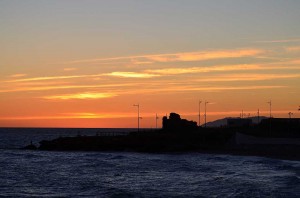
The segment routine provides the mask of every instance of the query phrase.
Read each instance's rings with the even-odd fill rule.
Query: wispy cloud
[[[151,64],[154,62],[150,61],[143,61],[135,60],[131,60],[131,63],[135,65],[144,65]]]
[[[117,77],[132,78],[150,78],[160,76],[157,74],[142,73],[132,72],[114,72],[106,74],[105,75]]]
[[[255,41],[258,43],[285,43],[296,42],[300,42],[300,38],[297,38],[293,39],[283,39],[279,40],[281,39],[277,40],[265,40]]]
[[[164,93],[168,93],[193,92],[197,91],[208,92],[215,92],[228,91],[245,90],[249,90],[268,89],[273,89],[286,88],[286,86],[276,85],[261,85],[255,86],[257,85],[249,86],[207,86],[187,85],[170,85],[172,86],[167,86],[160,88],[148,88],[150,89],[137,90],[133,92],[132,91],[126,94],[145,94]]]
[[[16,79],[5,81],[6,82],[21,82],[38,81],[52,80],[69,79],[77,78],[92,77],[96,77],[103,76],[103,74],[98,74],[94,75],[77,75],[61,76],[54,76],[38,77],[26,78]]]
[[[137,116],[134,114],[136,113],[127,113],[121,112],[123,113],[117,112],[110,113],[104,112],[105,113],[93,112],[71,112],[69,113],[65,113],[61,114],[68,118],[128,118]]]
[[[197,81],[202,82],[220,82],[243,81],[257,81],[268,80],[281,79],[300,78],[300,74],[231,74],[227,75],[221,75],[206,77],[198,79],[197,80]]]
[[[100,62],[109,62],[122,60],[126,60],[130,61],[134,63],[139,63],[139,62],[143,63],[164,62],[171,62],[194,61],[199,61],[215,59],[236,58],[254,56],[265,53],[265,51],[261,49],[237,49],[233,50],[214,50],[206,51],[184,52],[180,53],[162,54],[147,55],[129,56],[125,56],[106,58],[102,58],[88,59],[65,62],[65,64],[89,63]]]
[[[233,90],[247,90],[264,89],[269,89],[282,88],[287,86],[280,86],[266,85],[264,86],[229,86],[209,87],[187,87],[181,91],[216,91]]]
[[[298,66],[293,67],[281,65],[277,66],[271,65],[266,66],[256,65],[230,65],[228,66],[198,67],[184,68],[171,68],[147,70],[138,73],[136,72],[115,72],[104,74],[108,76],[127,78],[132,78],[133,81],[112,84],[107,81],[108,79],[100,84],[94,81],[87,84],[75,85],[68,82],[62,82],[54,81],[54,79],[64,79],[64,76],[52,77],[47,77],[24,79],[17,79],[21,80],[13,83],[2,84],[2,89],[0,89],[0,93],[34,91],[60,90],[67,89],[78,89],[82,90],[87,89],[97,89],[97,94],[101,88],[100,93],[106,93],[108,88],[116,94],[125,94],[134,87],[139,86],[143,86],[143,88],[146,92],[150,91],[158,91],[157,86],[165,88],[165,92],[176,91],[177,89],[190,90],[191,88],[186,86],[180,87],[170,87],[166,85],[183,85],[187,83],[179,80],[174,81],[161,78],[147,81],[143,84],[135,82],[133,78],[143,78],[148,79],[159,76],[178,75],[190,74],[205,73],[212,72],[203,76],[202,74],[196,78],[188,80],[190,84],[197,84],[197,82],[215,82],[246,81],[256,81],[280,79],[300,78],[300,73],[285,73],[263,74],[257,71],[268,70],[286,69],[300,69]],[[77,94],[52,96],[44,97],[48,99],[78,99],[83,98],[87,99],[108,97],[109,95],[96,94],[96,93],[88,91]],[[218,90],[216,89],[224,90],[224,88],[206,87],[194,89],[201,91]],[[233,71],[252,71],[252,73],[246,73],[232,74]],[[42,82],[46,79],[52,79],[46,85]],[[221,74],[219,71],[223,71],[230,72]],[[96,75],[82,75],[86,77],[94,76]],[[67,76],[67,78],[71,78],[74,76]],[[38,78],[42,81],[37,82]],[[151,90],[152,86],[156,89]],[[256,71],[259,73],[253,73],[253,71]],[[265,87],[259,87],[262,88],[267,88]],[[266,87],[269,88],[274,88],[272,87]]]
[[[99,74],[94,74],[78,75],[74,75],[56,76],[47,76],[41,77],[23,78],[13,79],[5,81],[4,82],[12,83],[19,82],[23,82],[40,81],[59,80],[69,79],[82,78],[94,78],[106,76],[122,77],[129,78],[150,78],[160,76],[157,74],[151,74],[135,72],[125,72],[118,71],[114,72]]]
[[[260,54],[261,54],[265,51],[262,50],[252,49],[245,49],[241,50],[231,50],[217,51],[197,52],[181,53],[166,55],[159,55],[147,57],[149,59],[153,61],[160,62],[171,62],[192,61],[200,61],[213,59],[234,58],[253,56]]]
[[[104,119],[125,118],[132,118],[136,117],[136,113],[125,113],[113,112],[109,113],[89,112],[75,112],[71,113],[64,113],[57,115],[34,116],[6,116],[0,117],[0,120],[54,120],[75,119]],[[241,111],[210,111],[206,114],[211,115],[234,116],[238,117],[240,115]],[[276,110],[272,111],[274,115],[275,114],[280,114],[287,115],[287,112],[292,112],[295,110],[293,109],[287,109],[285,110]],[[151,112],[145,112],[144,114],[143,112],[143,117],[149,118],[153,117],[153,113]],[[181,115],[185,116],[194,116],[198,115],[194,112],[186,112]],[[255,116],[257,113],[257,111],[245,111],[246,114],[250,114],[250,116]],[[261,115],[268,115],[270,111],[265,110],[267,111],[260,110]],[[165,113],[160,113],[158,114],[162,115]]]
[[[18,78],[23,77],[28,75],[26,74],[15,74],[8,76],[11,78]]]
[[[64,113],[57,115],[34,116],[22,116],[0,117],[0,120],[51,120],[70,119],[101,119],[106,118],[104,119],[111,118],[129,118],[137,116],[133,113],[117,113],[119,112],[112,113],[84,112],[74,112],[72,113]]]
[[[111,98],[117,96],[117,94],[111,93],[97,93],[89,92],[86,92],[82,93],[68,94],[60,95],[46,96],[42,97],[43,99],[54,100],[62,100],[79,99],[96,99]]]
[[[219,71],[229,71],[248,70],[258,70],[263,68],[259,65],[250,65],[244,64],[242,65],[232,65],[216,66],[204,67],[200,67],[180,68],[167,68],[161,69],[145,70],[145,72],[157,74],[166,75],[188,74],[191,73],[203,73]]]
[[[290,61],[287,63],[291,64],[295,64],[298,65],[294,68],[300,69],[300,67],[298,66],[300,63],[300,59],[295,59]]]
[[[74,71],[79,69],[76,68],[65,68],[62,70],[67,71]]]
[[[300,46],[295,46],[291,47],[287,47],[284,49],[288,52],[300,52]]]
[[[72,85],[54,86],[44,86],[28,87],[10,88],[0,90],[0,93],[18,92],[31,91],[42,91],[53,90],[72,89],[76,89],[95,88],[108,88],[117,87],[121,87],[123,88],[129,86],[133,86],[137,84],[135,83],[124,83],[122,84],[115,84],[91,85]]]

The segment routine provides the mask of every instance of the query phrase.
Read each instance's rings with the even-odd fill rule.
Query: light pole
[[[198,120],[199,128],[201,125],[200,120],[201,116],[201,112],[200,109],[202,101],[199,101],[199,109]]]
[[[156,115],[156,130],[157,128],[157,120],[160,118],[157,116],[157,112]]]
[[[206,107],[209,102],[207,101],[205,101],[205,115],[204,113],[205,117],[205,129],[206,127],[206,120],[207,116],[206,111]]]
[[[270,105],[269,110],[269,115],[270,113],[269,117],[271,118],[272,116],[271,112],[272,108],[272,101],[271,100],[268,102],[266,102]]]
[[[258,125],[260,123],[259,119],[260,121],[260,112],[258,108],[257,115],[257,120],[258,118],[257,123]]]
[[[138,133],[139,131],[139,118],[140,120],[139,111],[139,106],[140,108],[139,104],[140,103],[132,105],[135,106],[136,106],[138,110],[138,118],[137,116],[138,122]]]
[[[293,113],[291,112],[288,113],[289,117],[289,130],[290,132],[292,127],[290,126],[292,125],[291,120]]]
[[[271,135],[271,119],[272,115],[271,111],[272,107],[272,101],[270,100],[271,101],[267,102],[270,106],[269,108],[271,109],[269,109],[270,113],[269,118],[270,116],[269,121],[269,130]]]

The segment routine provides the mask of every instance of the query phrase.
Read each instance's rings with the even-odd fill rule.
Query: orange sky
[[[101,12],[101,3],[90,2],[87,6],[76,12],[59,1],[56,6],[45,3],[36,3],[41,10],[37,10],[27,5],[2,2],[0,7],[5,8],[0,16],[0,25],[6,30],[1,32],[0,61],[1,80],[0,89],[0,127],[137,127],[137,108],[132,105],[140,103],[141,128],[155,128],[155,114],[159,116],[158,126],[161,127],[161,118],[168,113],[177,112],[185,118],[198,121],[198,103],[201,99],[201,123],[204,123],[204,101],[209,101],[207,108],[207,121],[230,116],[237,117],[243,111],[246,115],[255,116],[259,108],[262,116],[269,116],[269,106],[268,101],[272,99],[272,116],[277,117],[288,117],[288,112],[293,112],[293,117],[299,117],[300,93],[300,31],[297,18],[299,14],[291,7],[284,8],[276,7],[275,12],[286,12],[287,8],[293,14],[284,16],[271,27],[260,28],[261,23],[273,22],[277,16],[273,19],[270,13],[261,13],[255,20],[255,13],[250,12],[258,1],[253,1],[250,8],[241,5],[231,8],[216,6],[215,14],[196,12],[192,7],[197,7],[199,3],[184,10],[182,15],[171,17],[163,13],[180,11],[181,3],[173,3],[173,11],[168,10],[167,6],[156,1],[151,8],[157,11],[160,20],[149,19],[150,13],[145,1],[141,3],[139,9],[145,9],[145,14],[131,7],[120,7],[119,13]],[[250,9],[249,13],[236,13],[236,17],[240,17],[241,21],[234,20],[229,16],[216,11],[235,11],[235,9]],[[182,30],[187,21],[196,17],[202,25],[190,24]],[[108,10],[113,11],[118,2],[106,4]],[[77,1],[72,8],[77,9],[82,5]],[[232,21],[231,28],[221,28]],[[57,6],[65,7],[64,11],[57,11]],[[208,25],[206,31],[201,32],[203,25]],[[186,36],[195,32],[199,34],[190,37]],[[215,16],[215,19],[204,20],[210,16]],[[287,25],[294,30],[282,29]],[[248,19],[248,27],[242,21]],[[99,12],[94,10],[99,5]],[[168,28],[175,28],[171,33]],[[210,1],[202,1],[208,5]],[[189,12],[194,13],[191,17]]]

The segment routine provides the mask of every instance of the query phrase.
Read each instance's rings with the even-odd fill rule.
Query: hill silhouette
[[[207,127],[219,127],[226,126],[227,124],[227,120],[230,119],[237,119],[240,117],[227,117],[225,118],[219,119],[214,121],[208,122],[206,124]],[[258,124],[263,120],[268,119],[268,117],[262,116],[259,117],[259,121],[257,116],[254,117],[250,117],[246,119],[251,119],[253,124]],[[202,126],[204,126],[203,124]]]

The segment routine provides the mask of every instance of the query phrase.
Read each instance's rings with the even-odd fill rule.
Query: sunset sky
[[[185,118],[198,121],[198,104],[201,99],[201,123],[204,123],[204,101],[210,101],[207,105],[207,121],[230,116],[237,117],[243,111],[246,115],[255,116],[259,108],[261,116],[269,116],[269,106],[268,101],[272,100],[272,116],[277,117],[288,117],[289,112],[293,113],[292,117],[300,117],[299,107],[300,103],[300,0],[228,0],[224,1],[200,0],[75,0],[0,0],[0,127],[137,127],[137,108],[132,105],[140,103],[141,127],[155,128],[155,113],[159,116],[159,127],[161,127],[161,117],[175,111]]]

